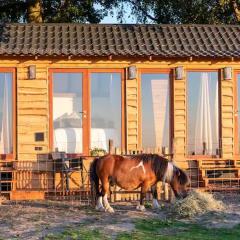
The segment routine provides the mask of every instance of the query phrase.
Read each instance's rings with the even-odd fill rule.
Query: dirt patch
[[[167,205],[162,209],[155,211],[148,209],[144,212],[136,211],[136,205],[132,203],[114,204],[115,213],[113,214],[98,212],[91,207],[79,206],[79,202],[66,202],[39,201],[35,202],[4,202],[0,207],[0,239],[43,239],[50,234],[56,234],[61,232],[68,227],[73,227],[86,226],[90,229],[98,229],[102,231],[107,235],[113,237],[120,233],[130,232],[134,231],[136,220],[143,219],[159,219],[163,220],[169,218],[168,211],[169,205]],[[227,209],[223,212],[213,212],[199,216],[190,220],[181,220],[183,221],[196,222],[208,227],[232,227],[240,223],[240,198],[239,194],[234,195],[217,195],[217,198],[226,203]]]

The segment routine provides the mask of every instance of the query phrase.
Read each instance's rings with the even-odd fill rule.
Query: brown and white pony
[[[144,210],[144,199],[147,191],[151,188],[153,196],[153,207],[158,209],[159,205],[157,199],[156,183],[159,181],[165,182],[170,184],[176,197],[185,197],[187,194],[187,186],[189,182],[189,179],[185,172],[176,166],[171,162],[165,158],[156,154],[141,154],[137,155],[128,156],[112,155],[107,155],[95,159],[92,163],[90,169],[90,174],[92,189],[96,194],[97,199],[96,210],[104,210],[110,212],[114,212],[113,208],[110,205],[107,198],[107,194],[109,189],[109,185],[116,185],[125,190],[133,190],[141,187],[141,192],[140,205],[136,206],[138,210]],[[102,187],[100,192],[99,185],[99,180],[101,181]]]

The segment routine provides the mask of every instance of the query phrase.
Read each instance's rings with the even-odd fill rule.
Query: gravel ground
[[[121,232],[128,232],[134,230],[134,221],[137,219],[158,218],[163,220],[168,218],[168,203],[160,210],[155,211],[151,209],[148,209],[144,212],[137,211],[135,208],[136,205],[132,203],[122,203],[114,204],[115,213],[113,214],[97,212],[91,207],[79,206],[79,202],[30,201],[32,202],[15,202],[5,201],[0,207],[0,239],[42,239],[49,234],[59,233],[68,227],[74,227],[84,223],[88,225],[90,229],[101,229],[105,233],[113,236]],[[215,228],[219,227],[230,228],[240,223],[240,194],[217,194],[216,197],[226,203],[227,208],[224,212],[210,213],[191,219],[184,219],[181,221],[196,222],[205,226]]]

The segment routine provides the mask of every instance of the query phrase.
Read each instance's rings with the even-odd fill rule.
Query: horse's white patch
[[[172,180],[174,171],[174,167],[175,167],[173,163],[172,162],[168,162],[168,165],[162,181],[165,183],[165,182],[170,183]]]
[[[114,213],[114,210],[110,205],[108,201],[107,194],[105,194],[103,198],[103,202],[105,207],[105,210],[111,213]]]
[[[154,209],[158,209],[160,206],[157,199],[153,198],[152,203],[152,208]]]
[[[105,210],[103,205],[102,198],[101,196],[100,196],[97,201],[96,210],[101,210],[99,211]]]
[[[132,171],[134,169],[141,167],[143,169],[144,175],[146,172],[144,165],[142,160],[137,166],[131,168],[130,171]]]

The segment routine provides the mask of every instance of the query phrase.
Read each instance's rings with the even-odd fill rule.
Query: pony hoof
[[[154,199],[152,204],[152,208],[155,209],[159,209],[160,207],[160,206],[157,200],[155,199]]]
[[[96,206],[95,209],[98,211],[104,212],[105,210],[105,208],[104,207],[100,207]]]
[[[110,213],[114,213],[114,209],[111,207],[110,207],[105,210],[105,211]]]
[[[138,205],[136,208],[136,209],[141,211],[145,211],[145,209],[144,205]]]

